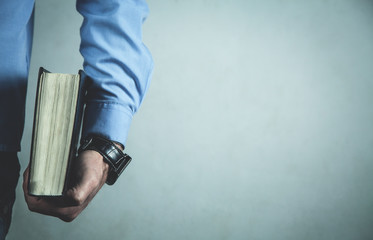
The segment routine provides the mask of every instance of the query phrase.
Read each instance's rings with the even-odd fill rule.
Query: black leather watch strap
[[[93,150],[99,152],[103,157],[105,162],[109,164],[109,171],[106,182],[109,185],[113,185],[126,167],[129,163],[132,160],[130,156],[126,154],[120,149],[111,141],[102,137],[94,135],[95,136],[88,136],[83,142],[79,149],[79,153],[85,150]]]

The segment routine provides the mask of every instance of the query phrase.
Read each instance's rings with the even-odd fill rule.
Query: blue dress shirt
[[[139,0],[77,0],[77,9],[84,19],[81,29],[81,42],[80,51],[84,59],[83,70],[94,82],[88,90],[88,95],[83,126],[83,137],[91,133],[98,134],[125,145],[129,127],[133,116],[140,105],[148,87],[153,67],[153,62],[150,54],[142,41],[142,24],[149,12],[145,1]],[[25,98],[32,42],[34,0],[5,0],[0,2],[0,151],[19,151],[24,122]]]

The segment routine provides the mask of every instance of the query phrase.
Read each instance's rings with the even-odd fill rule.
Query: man
[[[54,216],[66,221],[72,221],[89,203],[105,182],[111,181],[117,177],[111,163],[116,159],[111,159],[104,150],[108,147],[115,150],[124,148],[129,127],[133,115],[140,105],[148,86],[153,64],[150,54],[142,42],[142,24],[146,17],[148,9],[144,0],[77,0],[77,10],[84,18],[81,30],[81,42],[80,51],[84,59],[84,71],[90,81],[90,85],[87,90],[87,98],[83,128],[82,138],[87,144],[83,148],[73,168],[73,174],[77,183],[69,189],[64,200],[59,202],[38,198],[28,195],[27,190],[28,167],[24,173],[24,196],[30,210],[44,214]],[[19,165],[17,156],[20,146],[24,122],[25,98],[31,51],[33,27],[33,16],[34,0],[2,0],[0,4],[0,144],[0,239],[4,239],[9,228],[13,203],[15,198],[15,187],[17,183],[19,174]],[[118,152],[118,156],[124,153]]]

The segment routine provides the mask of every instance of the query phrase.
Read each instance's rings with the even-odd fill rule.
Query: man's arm
[[[87,99],[82,136],[83,140],[87,135],[95,134],[119,143],[117,147],[125,144],[132,117],[140,105],[148,87],[153,64],[150,54],[142,42],[142,24],[146,17],[148,10],[145,1],[135,0],[77,0],[77,9],[84,19],[81,29],[81,44],[80,51],[84,58],[84,71],[91,81],[87,91]],[[30,210],[40,213],[57,217],[65,221],[73,221],[90,202],[106,181],[109,167],[103,160],[102,156],[96,151],[88,150],[82,152],[73,165],[72,174],[75,183],[67,192],[66,196],[62,199],[47,199],[30,196],[27,191],[28,167],[25,172],[23,185],[25,198]]]
[[[90,134],[97,134],[125,145],[128,132],[132,117],[140,105],[148,86],[153,64],[152,57],[142,41],[142,24],[149,12],[145,1],[137,0],[77,0],[77,9],[84,18],[80,32],[82,41],[80,51],[84,59],[84,71],[92,80],[88,90],[87,102],[83,130],[83,138]]]

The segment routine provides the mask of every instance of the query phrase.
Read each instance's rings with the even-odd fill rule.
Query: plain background
[[[9,240],[30,239],[156,239],[185,239],[322,240],[373,239],[373,1],[326,0],[304,1],[280,0],[276,1],[170,0],[149,0],[150,14],[144,26],[144,40],[154,56],[155,70],[149,91],[139,112],[134,118],[127,144],[127,150],[134,160],[114,187],[105,186],[84,212],[73,223],[65,223],[57,219],[29,212],[23,198],[20,181]],[[83,63],[79,51],[79,29],[82,19],[76,11],[74,1],[37,0],[33,52],[28,91],[26,121],[20,157],[23,170],[28,164],[37,70],[41,65],[54,72],[76,73]]]

